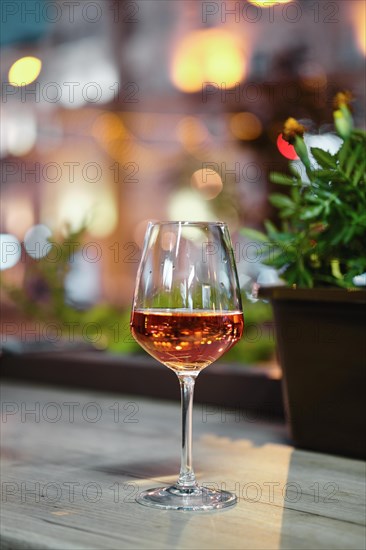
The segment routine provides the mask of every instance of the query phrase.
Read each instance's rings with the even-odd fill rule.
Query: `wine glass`
[[[172,486],[156,488],[142,492],[136,500],[141,504],[165,509],[188,510],[209,510],[226,507],[236,503],[236,496],[226,491],[214,490],[197,485],[192,465],[192,415],[193,395],[195,380],[199,373],[228,350],[241,338],[244,324],[239,286],[230,235],[226,223],[172,221],[168,222],[150,222],[147,229],[141,260],[138,271],[131,318],[131,331],[138,344],[155,358],[177,374],[181,390],[182,436],[181,468],[177,482]]]

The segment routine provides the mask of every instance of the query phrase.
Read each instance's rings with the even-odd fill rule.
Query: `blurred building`
[[[333,93],[343,88],[351,89],[356,98],[355,113],[358,125],[364,118],[365,3],[355,0],[310,3],[306,0],[175,1],[157,0],[80,0],[76,2],[37,0],[2,2],[1,95],[1,200],[1,260],[4,279],[16,285],[24,285],[26,267],[47,252],[48,235],[56,237],[87,222],[81,254],[73,266],[68,288],[74,302],[82,304],[102,300],[128,306],[130,300],[145,227],[148,219],[222,219],[228,222],[235,237],[242,224],[258,227],[270,212],[266,201],[269,169],[285,168],[287,160],[279,151],[277,142],[284,119],[291,115],[330,132]]]

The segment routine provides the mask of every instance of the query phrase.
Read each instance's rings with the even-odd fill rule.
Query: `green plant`
[[[133,353],[140,349],[130,333],[129,324],[130,312],[104,303],[98,304],[88,308],[80,309],[74,307],[67,302],[65,281],[72,262],[73,254],[80,249],[86,227],[76,232],[68,231],[65,237],[59,240],[49,240],[51,246],[46,256],[37,260],[29,259],[27,266],[24,284],[21,288],[9,285],[2,276],[1,285],[6,294],[28,321],[37,321],[41,331],[52,342],[57,341],[62,337],[65,343],[83,343],[92,345],[97,348],[120,353]]]
[[[338,151],[334,154],[320,148],[311,147],[309,152],[303,137],[305,128],[292,118],[286,121],[283,133],[284,139],[292,144],[304,168],[303,175],[290,163],[288,175],[276,172],[270,173],[270,178],[273,183],[290,188],[290,194],[278,193],[271,194],[269,199],[272,205],[277,208],[282,223],[280,229],[269,221],[265,221],[266,235],[256,231],[244,230],[244,234],[261,242],[263,253],[267,253],[266,264],[281,270],[282,276],[288,284],[302,287],[329,286],[352,287],[354,277],[366,271],[366,158],[365,154],[366,138],[365,131],[353,128],[353,120],[349,104],[351,100],[350,92],[338,93],[335,99],[334,121],[337,133],[343,142]]]
[[[243,293],[243,307],[245,323],[245,328],[243,338],[219,360],[224,363],[231,362],[235,362],[242,363],[244,360],[247,364],[262,363],[271,360],[275,353],[274,325],[271,304],[260,301],[254,303],[246,298]]]

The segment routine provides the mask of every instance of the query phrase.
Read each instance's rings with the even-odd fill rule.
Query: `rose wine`
[[[242,336],[244,324],[243,315],[240,311],[233,312],[227,311],[216,312],[201,310],[190,311],[186,310],[151,310],[133,310],[131,322],[132,333],[137,342],[153,357],[175,371],[199,371],[208,366],[232,347]]]

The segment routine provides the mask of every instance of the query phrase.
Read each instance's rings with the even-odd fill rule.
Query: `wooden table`
[[[283,425],[248,417],[239,410],[217,409],[204,405],[196,405],[194,417],[194,458],[197,477],[201,483],[234,490],[239,498],[239,504],[223,511],[197,513],[149,509],[134,502],[140,490],[175,481],[179,467],[180,423],[178,406],[172,403],[119,395],[64,390],[5,383],[2,392],[2,548],[61,549],[168,549],[172,548],[269,549],[361,549],[365,547],[365,489],[364,464],[360,461],[296,450],[286,443],[286,432]]]

